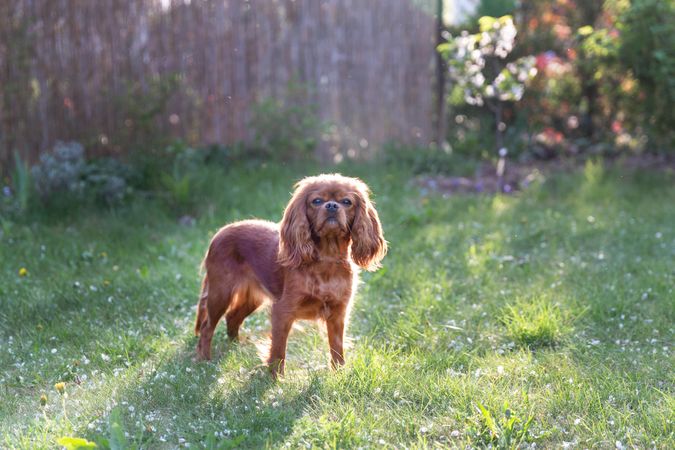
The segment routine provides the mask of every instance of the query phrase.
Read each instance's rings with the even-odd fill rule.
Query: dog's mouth
[[[329,230],[333,231],[337,229],[342,229],[342,226],[340,221],[337,216],[327,216],[321,225],[321,229],[324,230],[329,231]]]

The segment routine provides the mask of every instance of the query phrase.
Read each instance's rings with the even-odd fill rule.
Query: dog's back
[[[276,223],[260,220],[248,220],[233,223],[222,228],[212,239],[205,261],[206,273],[213,272],[230,271],[243,277],[247,275],[247,271],[252,271],[263,288],[276,298],[280,297],[283,287],[282,270],[277,261],[277,256],[279,241],[279,227]]]

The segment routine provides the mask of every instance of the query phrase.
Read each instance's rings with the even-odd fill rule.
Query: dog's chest
[[[326,279],[314,282],[311,287],[310,294],[318,300],[326,303],[343,302],[347,301],[351,295],[351,279],[344,277],[330,277]]]
[[[304,279],[303,305],[309,315],[324,317],[330,315],[330,311],[334,308],[348,303],[352,295],[352,290],[354,281],[352,272],[338,268],[327,267],[307,275]]]

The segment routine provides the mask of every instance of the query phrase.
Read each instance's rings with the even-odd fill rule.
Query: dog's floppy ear
[[[367,187],[359,189],[357,209],[353,224],[351,228],[351,236],[352,240],[351,251],[351,255],[354,262],[362,268],[369,271],[373,271],[380,267],[380,263],[387,252],[387,243],[384,238],[382,228],[378,214],[372,202],[370,201]]]
[[[294,195],[285,210],[280,226],[280,238],[278,260],[281,265],[293,268],[300,266],[304,262],[315,260],[315,247],[311,237],[311,231],[306,209],[306,197],[302,183],[297,183]]]

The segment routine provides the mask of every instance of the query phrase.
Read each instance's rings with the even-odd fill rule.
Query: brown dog
[[[267,301],[271,301],[272,340],[268,362],[273,374],[283,373],[287,341],[293,322],[298,319],[325,320],[333,368],[344,363],[343,338],[351,301],[356,291],[358,267],[375,271],[388,250],[378,215],[370,200],[368,187],[360,180],[333,174],[305,178],[296,184],[296,189],[279,225],[267,221],[250,220],[233,223],[220,229],[213,238],[204,261],[206,272],[197,309],[195,333],[200,336],[197,351],[201,358],[210,359],[211,342],[218,320],[225,314],[229,338],[236,339],[242,321]]]

